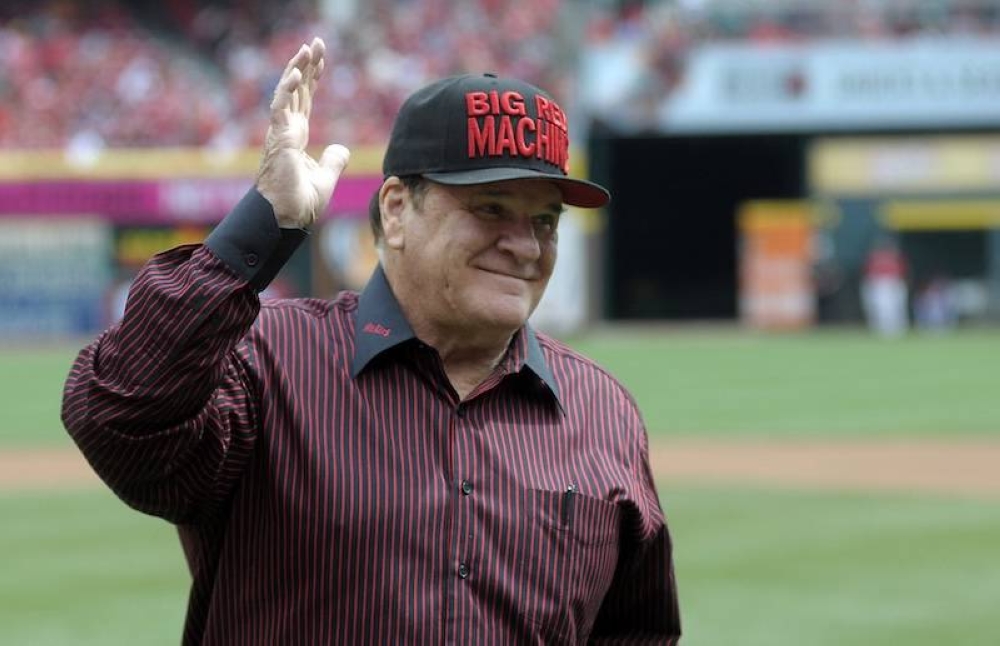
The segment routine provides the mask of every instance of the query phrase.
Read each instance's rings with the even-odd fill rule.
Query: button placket
[[[458,561],[456,573],[460,579],[465,580],[471,575],[471,568],[466,559],[472,546],[466,541],[471,541],[473,535],[471,523],[472,513],[469,505],[473,503],[470,498],[475,488],[470,478],[460,478],[457,483],[459,498],[464,504],[460,503],[457,510],[458,516],[457,521],[460,527],[458,531]],[[464,403],[459,403],[454,410],[455,417],[454,419],[455,429],[464,428],[468,422],[468,406]],[[455,451],[457,462],[453,465],[456,472],[460,474],[472,465],[464,464],[464,454],[460,448],[461,440],[456,436],[454,441],[456,442]]]

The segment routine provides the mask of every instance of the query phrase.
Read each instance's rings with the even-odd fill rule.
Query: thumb
[[[333,172],[337,178],[346,167],[350,158],[350,152],[348,148],[339,144],[333,144],[326,147],[319,161],[321,166],[328,169]]]

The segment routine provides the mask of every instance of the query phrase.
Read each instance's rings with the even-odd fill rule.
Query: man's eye
[[[555,231],[558,225],[559,217],[551,214],[535,216],[533,219],[535,229],[541,232],[546,232],[550,233]]]
[[[477,207],[476,213],[482,217],[488,219],[496,219],[502,216],[504,212],[502,207],[500,205],[492,204],[488,204]]]

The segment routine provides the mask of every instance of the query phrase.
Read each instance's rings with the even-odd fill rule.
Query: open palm
[[[327,147],[318,162],[306,153],[309,137],[309,120],[318,79],[324,68],[325,45],[321,39],[315,37],[309,45],[304,44],[288,63],[276,88],[270,111],[270,121],[257,180],[257,189],[272,205],[280,227],[305,228],[310,226],[325,209],[330,200],[335,186],[349,158],[349,149],[337,144]]]

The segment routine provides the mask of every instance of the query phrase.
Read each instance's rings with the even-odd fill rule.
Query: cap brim
[[[562,194],[563,202],[568,205],[586,208],[596,208],[605,206],[610,200],[610,193],[603,187],[593,182],[521,168],[504,168],[500,167],[451,172],[433,172],[421,174],[426,178],[440,184],[462,186],[522,179],[531,179],[551,181],[558,186]]]

